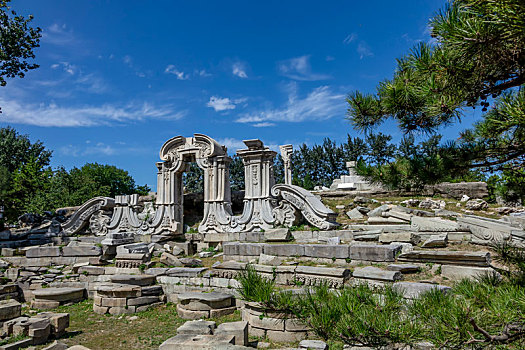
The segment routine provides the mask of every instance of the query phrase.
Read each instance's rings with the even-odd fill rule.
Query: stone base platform
[[[177,312],[180,317],[186,319],[194,320],[194,319],[219,317],[233,313],[236,309],[234,296],[231,294],[215,292],[208,293],[194,292],[190,292],[184,293],[178,295],[179,304],[177,306]]]
[[[95,313],[104,314],[108,313],[113,315],[128,314],[144,311],[151,307],[161,304],[164,300],[162,287],[158,285],[154,285],[156,277],[148,275],[115,275],[110,277],[111,283],[101,284],[95,288],[95,292],[93,309]]]
[[[86,290],[83,288],[72,288],[65,287],[61,288],[45,288],[34,290],[32,294],[34,298],[31,302],[31,307],[38,309],[52,309],[57,307],[60,305],[75,303],[79,302],[85,298],[86,294]]]

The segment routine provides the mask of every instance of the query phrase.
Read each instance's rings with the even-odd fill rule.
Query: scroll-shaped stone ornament
[[[90,223],[90,219],[93,214],[101,210],[112,210],[115,206],[115,201],[113,198],[105,197],[96,197],[91,199],[86,202],[72,215],[70,219],[63,224],[62,225],[63,232],[68,236],[77,234],[83,229]]]

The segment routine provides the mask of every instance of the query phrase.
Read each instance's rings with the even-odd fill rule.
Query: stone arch
[[[159,155],[162,162],[157,163],[158,172],[157,189],[157,205],[159,209],[163,207],[164,215],[177,224],[177,232],[182,234],[183,226],[183,184],[182,175],[187,169],[190,162],[195,161],[204,172],[204,212],[203,219],[199,227],[199,232],[207,232],[209,227],[215,227],[217,219],[222,222],[229,221],[232,215],[231,208],[231,195],[229,177],[229,166],[231,159],[227,153],[227,148],[221,145],[207,135],[196,134],[189,138],[178,136],[168,139],[161,148]]]

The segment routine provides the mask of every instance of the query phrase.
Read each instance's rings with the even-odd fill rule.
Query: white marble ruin
[[[229,173],[229,165],[232,159],[228,156],[226,147],[219,144],[211,138],[200,133],[188,138],[177,136],[165,142],[160,151],[161,162],[157,162],[157,195],[155,205],[147,205],[142,213],[137,212],[138,195],[124,195],[113,198],[95,198],[83,205],[73,219],[64,226],[67,235],[75,234],[89,223],[92,230],[102,235],[108,234],[108,241],[121,242],[128,241],[135,235],[171,236],[183,233],[184,220],[183,213],[183,173],[188,170],[191,162],[195,162],[204,172],[204,209],[203,218],[198,229],[200,233],[219,233],[261,231],[281,225],[289,227],[295,223],[299,213],[312,225],[323,230],[333,229],[338,226],[335,213],[323,205],[319,199],[303,188],[291,184],[290,156],[293,150],[291,145],[280,146],[285,168],[285,184],[275,184],[273,166],[276,153],[265,146],[261,140],[245,140],[246,149],[237,150],[237,155],[243,159],[245,174],[245,192],[243,213],[238,216],[233,215],[231,208],[231,197]],[[111,217],[101,214],[101,209],[114,209]]]
[[[378,187],[373,185],[366,181],[364,177],[358,175],[355,169],[356,165],[356,161],[350,161],[345,163],[348,170],[349,175],[342,175],[339,179],[335,179],[330,187],[330,190],[365,191],[376,189]]]

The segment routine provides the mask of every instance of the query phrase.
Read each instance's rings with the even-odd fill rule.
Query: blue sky
[[[12,79],[0,91],[0,126],[10,125],[53,150],[53,166],[63,165],[67,168],[93,162],[116,165],[129,171],[139,184],[147,184],[155,188],[158,151],[166,140],[177,135],[207,134],[227,146],[231,155],[243,145],[241,140],[259,138],[274,149],[280,144],[320,143],[325,136],[343,142],[347,133],[359,137],[345,118],[346,109],[345,96],[354,89],[373,92],[378,82],[392,76],[396,58],[404,54],[419,41],[429,41],[427,21],[445,2],[441,0],[379,1],[215,1],[174,1],[12,0],[12,7],[23,15],[34,14],[34,24],[44,29],[40,47],[36,50],[38,69],[28,73],[24,79]],[[471,116],[462,123],[444,130],[446,138],[453,138],[474,120]],[[393,123],[381,128],[398,140],[402,136]]]

